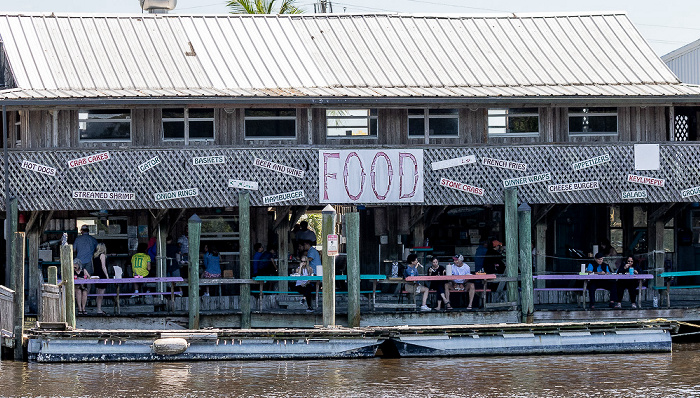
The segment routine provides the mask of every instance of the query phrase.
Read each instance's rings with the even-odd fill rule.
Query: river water
[[[106,363],[44,364],[0,361],[0,396],[7,397],[172,397],[249,397],[254,396],[277,397],[456,397],[603,397],[616,396],[679,397],[700,396],[700,344],[676,344],[672,354],[453,358],[268,361],[153,363]]]

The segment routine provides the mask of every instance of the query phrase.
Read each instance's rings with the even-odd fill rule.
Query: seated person
[[[429,311],[432,309],[427,306],[428,290],[427,288],[423,287],[417,282],[413,283],[405,283],[405,289],[409,294],[413,295],[413,294],[417,295],[421,293],[423,294],[422,301],[421,311]],[[409,264],[404,271],[404,278],[411,276],[419,276],[417,268],[419,264],[416,254],[412,254],[414,253],[408,255],[406,262]]]
[[[460,291],[467,291],[469,299],[467,309],[471,310],[475,293],[475,284],[467,281],[466,284],[464,279],[456,279],[447,284],[446,295],[447,301],[449,302],[449,290]],[[464,263],[462,254],[456,254],[453,258],[454,261],[452,267],[452,275],[470,275],[470,267]]]
[[[610,308],[616,307],[620,308],[622,304],[617,303],[617,284],[615,280],[590,280],[587,289],[589,294],[590,306],[591,309],[595,309],[595,291],[599,288],[605,289],[610,291]],[[604,255],[600,252],[595,255],[594,263],[588,263],[587,270],[588,274],[596,274],[601,275],[612,274],[610,266],[604,262]]]
[[[446,296],[446,291],[448,284],[446,281],[431,281],[429,288],[437,291],[438,295],[436,310],[441,310],[441,306],[444,301],[446,309],[451,310],[452,308],[450,303]],[[431,268],[430,266],[427,271],[427,276],[442,276],[446,275],[446,268],[440,265],[437,257],[433,257],[431,264]]]
[[[219,253],[216,247],[212,246],[210,250],[204,254],[203,262],[204,264],[204,271],[202,275],[202,279],[212,279],[221,278],[222,274],[220,263],[220,258]],[[209,286],[206,286],[204,296],[209,296]]]
[[[625,289],[629,292],[629,296],[632,308],[637,308],[636,302],[637,296],[637,289],[639,285],[637,280],[622,279],[617,281],[617,288],[619,301],[616,306],[620,308]],[[639,268],[635,261],[633,256],[626,256],[623,263],[618,269],[617,274],[639,274]]]
[[[313,312],[312,301],[313,284],[308,280],[298,280],[296,282],[294,290],[302,294],[307,305],[307,312]],[[297,269],[296,273],[301,276],[311,276],[315,274],[309,265],[308,257],[304,256],[301,259],[299,268]]]
[[[133,255],[131,259],[132,273],[133,271],[134,278],[140,278],[147,277],[151,269],[151,261],[150,257],[147,253],[147,243],[139,243],[137,249],[137,254]],[[134,293],[139,293],[140,283],[134,283],[135,288]]]

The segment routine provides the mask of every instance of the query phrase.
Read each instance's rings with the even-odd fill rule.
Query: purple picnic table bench
[[[583,307],[586,308],[586,293],[588,282],[592,280],[638,280],[639,284],[638,288],[639,292],[637,296],[637,306],[641,309],[641,294],[643,287],[643,281],[646,280],[653,279],[654,275],[648,274],[587,274],[583,275],[579,274],[563,274],[555,275],[534,275],[532,279],[547,280],[583,280],[583,287],[581,290],[583,294]],[[569,291],[573,290],[577,291],[580,289],[562,288],[535,288],[534,291],[560,291],[564,290]]]
[[[170,292],[150,292],[132,293],[131,296],[154,296],[158,295],[163,296],[170,294],[170,298],[171,302],[174,302],[175,291],[174,291],[176,283],[185,281],[180,277],[147,277],[143,278],[130,278],[108,279],[95,279],[91,278],[85,279],[74,279],[74,283],[77,285],[91,285],[116,284],[116,293],[102,294],[98,296],[108,297],[115,297],[115,313],[120,314],[120,304],[119,300],[120,290],[120,285],[134,283],[170,283]],[[95,297],[99,294],[90,294],[89,296]]]

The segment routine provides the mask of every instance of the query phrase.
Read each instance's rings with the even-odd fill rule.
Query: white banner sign
[[[551,173],[544,173],[542,174],[534,175],[515,178],[511,179],[503,180],[503,184],[505,188],[516,186],[524,185],[533,183],[547,181],[551,180]]]
[[[77,159],[69,160],[68,163],[69,168],[73,168],[103,161],[111,159],[108,152],[104,152],[97,154],[91,155]]]
[[[582,161],[574,163],[572,165],[573,170],[578,170],[598,165],[603,163],[610,162],[611,158],[609,154],[605,154],[600,156]]]
[[[687,189],[681,191],[681,196],[684,198],[700,195],[700,186],[696,187],[695,187]]]
[[[599,181],[588,181],[586,182],[578,182],[561,184],[551,185],[548,186],[548,191],[551,193],[565,192],[595,189],[599,188]]]
[[[193,165],[219,164],[224,164],[225,162],[225,157],[223,156],[209,156],[205,157],[193,157]]]
[[[189,189],[183,189],[174,191],[164,192],[154,194],[155,198],[155,201],[159,201],[175,199],[181,198],[198,196],[199,194],[198,188],[191,188]]]
[[[232,188],[236,188],[252,190],[258,190],[259,185],[258,182],[241,180],[233,179],[229,179],[228,182],[228,187]]]
[[[445,178],[440,178],[440,185],[446,187],[450,188],[464,192],[480,196],[484,196],[484,189],[479,187],[475,187],[470,185],[455,181],[450,180]]]
[[[424,201],[423,178],[423,149],[414,149],[354,150],[319,150],[319,202],[324,203],[375,203],[392,202],[419,203]]]
[[[280,164],[258,158],[254,158],[254,164],[255,166],[267,169],[292,176],[303,178],[304,176],[304,171],[294,168]]]
[[[527,167],[527,164],[510,161],[490,158],[484,157],[482,160],[482,164],[484,165],[501,168],[522,171],[526,171]]]
[[[663,187],[665,184],[665,180],[649,177],[635,175],[629,174],[627,180],[629,182],[633,182],[648,185]]]
[[[36,172],[53,176],[56,176],[57,170],[54,168],[35,163],[25,160],[23,160],[21,164],[21,168]]]
[[[296,199],[304,198],[305,197],[303,189],[302,190],[294,191],[290,192],[277,194],[263,197],[263,204],[269,204],[279,202],[288,201]]]
[[[160,156],[156,156],[152,158],[143,163],[138,166],[139,171],[143,173],[148,170],[149,170],[157,165],[161,163],[161,159],[158,157]]]
[[[649,197],[646,190],[640,190],[638,191],[623,191],[621,197],[623,199],[641,199]]]
[[[119,192],[114,192],[92,191],[73,191],[72,198],[75,199],[81,199],[104,200],[113,200],[126,201],[135,200],[135,193]]]
[[[454,167],[469,164],[476,164],[476,156],[474,155],[464,156],[464,157],[449,159],[441,161],[432,162],[431,164],[432,170],[436,170]]]

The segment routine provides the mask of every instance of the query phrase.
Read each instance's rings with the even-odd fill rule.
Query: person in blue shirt
[[[205,269],[202,275],[202,279],[212,279],[221,278],[222,274],[220,263],[220,258],[219,253],[216,247],[212,246],[209,252],[205,253],[203,257],[204,267]],[[205,289],[204,296],[209,296],[209,288],[208,285]]]
[[[588,284],[587,288],[590,302],[590,308],[595,310],[595,291],[600,288],[605,289],[610,291],[610,308],[617,307],[615,308],[620,308],[622,304],[616,302],[618,301],[617,296],[617,284],[615,280],[591,280]],[[613,273],[609,265],[604,262],[604,255],[600,252],[595,255],[594,262],[588,264],[587,269],[587,273],[590,274],[604,275]]]
[[[304,250],[307,252],[306,255],[309,261],[309,265],[316,275],[317,273],[318,275],[317,266],[322,265],[321,255],[316,248],[312,246],[312,242],[307,240],[308,241],[304,241]]]
[[[488,248],[488,244],[486,240],[482,240],[479,246],[476,250],[474,256],[474,263],[475,267],[474,271],[479,272],[483,270],[484,266],[485,258],[487,254]]]
[[[81,260],[82,265],[86,269],[88,273],[92,275],[94,271],[92,264],[92,258],[98,243],[96,239],[89,234],[89,229],[88,225],[82,225],[81,230],[81,235],[76,238],[73,244],[73,247],[76,253],[75,257]]]
[[[427,306],[427,301],[429,290],[427,287],[422,286],[417,282],[412,283],[405,283],[405,289],[409,295],[417,295],[422,293],[422,302],[421,311],[429,311],[432,309]],[[406,261],[408,265],[404,270],[404,278],[411,276],[419,276],[418,268],[419,262],[417,258],[417,255],[413,253],[408,255]]]

